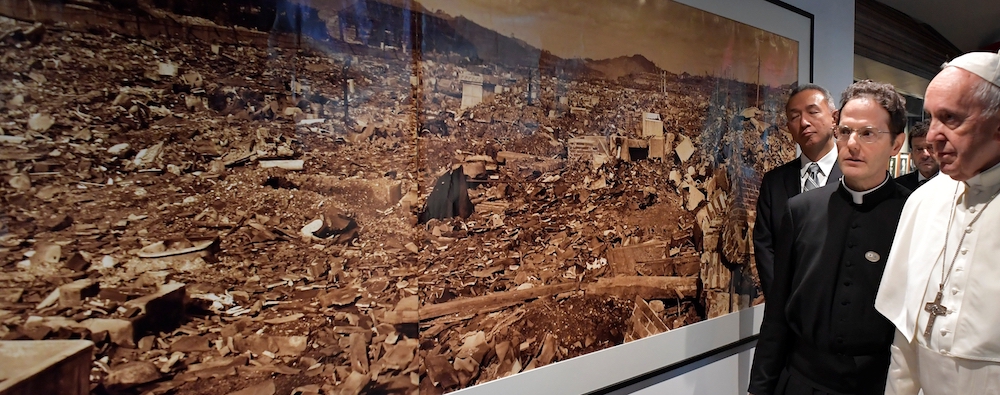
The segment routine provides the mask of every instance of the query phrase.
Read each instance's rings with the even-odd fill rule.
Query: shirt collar
[[[1000,184],[1000,162],[998,164],[976,175],[965,181],[966,185],[971,188],[978,189],[991,189]]]
[[[864,196],[879,189],[886,185],[886,183],[892,178],[887,175],[881,184],[874,188],[869,189],[864,191],[855,191],[846,185],[846,183],[842,177],[841,181],[841,185],[846,192],[851,196],[853,203],[860,205],[864,203]]]
[[[927,180],[934,178],[940,172],[936,172],[929,177],[924,177],[918,168],[916,171],[918,179],[917,182]]]
[[[835,144],[832,149],[815,163],[817,163],[823,175],[828,176],[830,175],[833,167],[836,163],[838,155],[837,148]],[[813,163],[803,153],[800,157],[800,176],[804,177],[807,171],[809,164]]]

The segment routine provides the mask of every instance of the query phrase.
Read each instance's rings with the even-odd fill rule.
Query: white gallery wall
[[[851,0],[788,0],[787,3],[811,13],[815,16],[815,38],[814,67],[815,77],[814,82],[827,88],[837,96],[848,86],[853,82],[854,28],[855,2]]]

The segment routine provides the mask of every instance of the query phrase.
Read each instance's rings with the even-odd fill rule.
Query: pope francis
[[[945,177],[936,177],[912,194],[905,204],[874,306],[896,327],[885,394],[917,394],[922,390],[925,395],[980,394],[1000,394],[1000,236],[996,233],[1000,218],[1000,202],[994,203],[1000,190],[1000,53],[976,52],[963,55],[946,64],[928,86],[925,96],[925,110],[932,116],[927,139]]]

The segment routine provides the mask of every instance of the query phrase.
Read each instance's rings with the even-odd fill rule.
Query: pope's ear
[[[1000,113],[996,114],[994,119],[995,119],[997,125],[997,129],[995,130],[994,131],[994,139],[996,140],[1000,140]]]
[[[833,124],[835,125],[839,125],[840,119],[840,111],[838,110],[834,110],[832,114],[833,116]]]

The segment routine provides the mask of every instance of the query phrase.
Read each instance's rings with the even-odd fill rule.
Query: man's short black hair
[[[912,142],[914,138],[921,137],[926,138],[929,128],[929,121],[925,120],[917,123],[912,127],[909,133],[908,140],[908,144],[912,152],[913,149]]]
[[[799,85],[792,89],[788,97],[789,103],[793,97],[799,93],[809,90],[814,90],[819,92],[823,95],[824,99],[828,106],[831,112],[836,109],[831,93],[826,89],[821,86],[814,84],[802,84],[804,85]],[[787,108],[787,101],[786,103],[786,110]]]
[[[889,113],[890,120],[889,124],[891,136],[894,138],[905,131],[906,121],[905,99],[895,89],[891,84],[877,82],[869,80],[862,80],[852,84],[846,89],[842,95],[840,106],[841,112],[848,101],[858,98],[869,98],[878,104]]]

